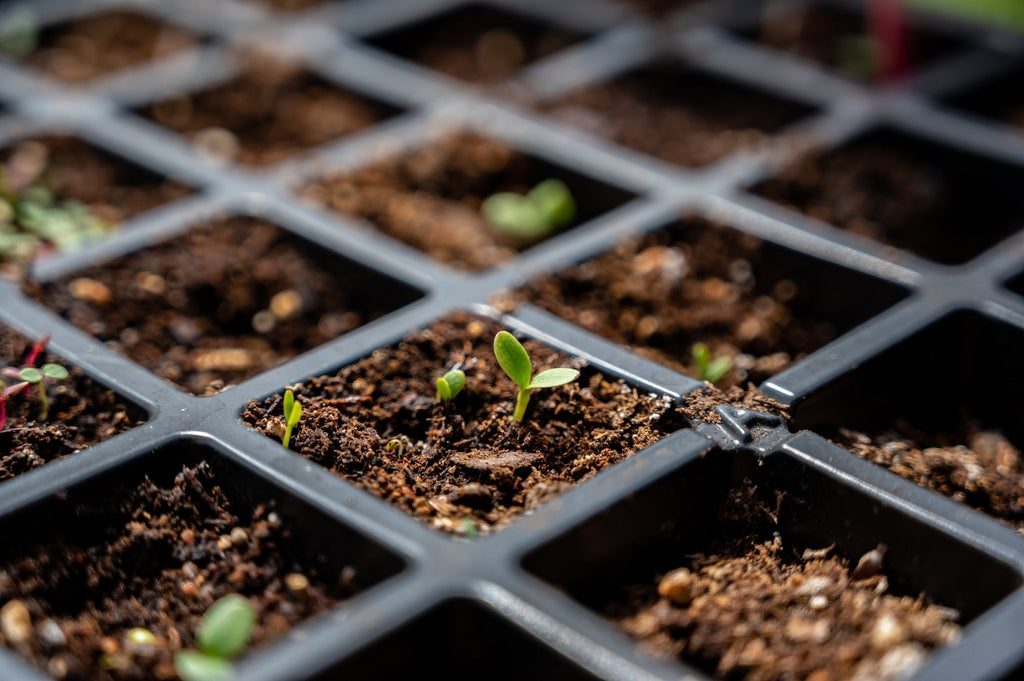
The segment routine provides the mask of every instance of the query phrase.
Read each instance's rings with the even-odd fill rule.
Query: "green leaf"
[[[572,195],[565,183],[557,179],[549,179],[541,182],[528,194],[528,198],[535,204],[551,230],[558,229],[571,223],[576,214],[576,205]]]
[[[450,397],[445,399],[451,399],[457,396],[465,386],[466,382],[466,377],[463,371],[459,369],[452,369],[445,374],[442,378],[446,383],[450,391]]]
[[[303,410],[302,406],[300,402],[296,401],[292,409],[291,416],[288,420],[288,423],[293,426],[300,421]]]
[[[291,389],[285,391],[283,399],[283,413],[287,421],[290,421],[294,402],[294,395]]]
[[[58,364],[50,363],[43,365],[42,370],[43,376],[54,380],[64,380],[68,378],[69,374],[66,368]]]
[[[732,362],[730,358],[726,357],[720,357],[711,361],[703,371],[703,379],[712,383],[716,383],[722,379],[728,374],[732,367]]]
[[[19,378],[24,381],[34,384],[39,383],[43,378],[43,374],[37,369],[33,367],[25,367],[19,373]]]
[[[217,681],[230,677],[233,673],[233,667],[230,662],[222,658],[206,655],[200,652],[192,650],[184,650],[175,654],[174,661],[175,668],[182,681]]]
[[[514,193],[502,192],[488,197],[481,206],[481,211],[486,220],[493,226],[500,230],[517,237],[527,239],[533,239],[544,235],[551,231],[551,227],[537,203],[526,197]]]
[[[494,338],[494,353],[501,367],[512,380],[521,388],[525,389],[529,387],[532,370],[531,361],[526,351],[516,338],[510,333],[506,331],[500,331]]]
[[[39,38],[38,23],[33,12],[27,6],[19,5],[10,10],[0,25],[0,51],[16,58],[24,57],[36,49]]]
[[[551,388],[567,384],[579,378],[580,372],[574,369],[566,368],[553,368],[544,371],[535,376],[529,385],[529,389],[546,388]]]
[[[439,400],[446,401],[452,399],[452,390],[444,377],[439,377],[436,382],[437,392],[437,396]]]
[[[247,599],[237,594],[229,594],[212,605],[204,615],[196,633],[196,639],[200,650],[207,654],[229,659],[237,656],[245,649],[249,642],[255,621],[255,611]]]
[[[692,351],[692,355],[695,363],[700,373],[703,374],[705,369],[711,360],[710,350],[706,344],[701,342],[693,344]]]

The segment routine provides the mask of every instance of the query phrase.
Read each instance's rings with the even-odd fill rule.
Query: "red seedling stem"
[[[890,84],[902,79],[909,72],[907,16],[902,0],[870,0],[868,8],[869,32],[878,63],[876,75],[881,81]]]
[[[36,362],[40,356],[45,351],[52,334],[47,333],[35,342],[26,358],[24,367],[35,367]]]

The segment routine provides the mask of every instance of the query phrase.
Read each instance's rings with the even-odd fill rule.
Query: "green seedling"
[[[4,18],[0,22],[0,52],[14,58],[21,58],[26,56],[37,48],[39,40],[39,28],[37,19],[31,9],[25,5],[19,5],[9,10]]]
[[[24,395],[28,393],[32,385],[36,385],[40,408],[37,421],[47,421],[50,406],[46,389],[47,384],[68,379],[70,373],[60,364],[48,363],[39,368],[35,366],[38,359],[45,352],[50,336],[48,333],[35,342],[28,353],[24,365],[20,367],[9,366],[0,370],[0,376],[17,381],[9,385],[0,377],[0,430],[5,425],[8,400],[18,395]]]
[[[732,367],[732,362],[730,358],[724,356],[712,359],[710,350],[706,344],[699,342],[693,345],[692,354],[697,370],[699,380],[706,381],[714,384],[721,380],[728,374]]]
[[[387,452],[391,452],[397,450],[397,457],[400,458],[404,455],[405,446],[399,438],[392,439],[386,444],[385,449]]]
[[[498,229],[518,238],[530,240],[541,238],[570,224],[576,215],[576,204],[568,188],[561,180],[549,179],[539,183],[525,196],[508,192],[501,192],[488,197],[481,206],[482,214],[489,223]]]
[[[439,401],[444,402],[454,399],[464,387],[466,383],[466,377],[464,372],[458,368],[453,368],[436,380],[437,397]]]
[[[302,408],[301,403],[295,400],[292,390],[289,389],[285,391],[283,399],[283,410],[286,424],[284,434],[282,438],[282,444],[285,448],[289,447],[292,431],[294,427],[300,420],[302,413]]]
[[[522,423],[532,390],[539,388],[553,388],[572,382],[580,376],[579,371],[569,368],[554,368],[543,371],[531,378],[532,370],[531,361],[525,349],[513,335],[506,331],[500,331],[494,338],[494,353],[501,367],[519,388],[513,418],[518,423]]]
[[[237,594],[230,594],[215,602],[204,615],[196,631],[196,643],[199,650],[184,650],[177,653],[174,659],[175,668],[183,681],[216,681],[231,676],[234,670],[231,661],[242,653],[249,644],[256,619],[255,610],[247,599]]]

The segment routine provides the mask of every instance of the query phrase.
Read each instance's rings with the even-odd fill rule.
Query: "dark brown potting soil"
[[[524,341],[536,372],[560,365],[581,368],[581,378],[563,387],[533,391],[525,420],[520,425],[511,420],[517,390],[494,359],[492,344],[499,325],[488,319],[459,312],[409,336],[391,348],[382,349],[333,375],[311,379],[294,388],[304,412],[291,440],[291,449],[442,531],[472,535],[498,529],[547,500],[687,425],[669,399],[640,392],[536,341]],[[280,394],[249,404],[242,420],[269,437],[280,440],[284,428]],[[436,397],[435,380],[459,362],[466,369],[467,387],[451,403],[441,404]]]
[[[243,73],[224,83],[195,93],[183,93],[142,109],[143,115],[188,137],[200,149],[219,160],[234,160],[247,165],[267,165],[368,127],[393,114],[394,110],[359,94],[342,89],[307,70],[300,64],[255,53],[246,53]]]
[[[266,370],[412,301],[416,294],[306,242],[259,218],[233,217],[201,225],[172,240],[52,282],[25,284],[27,292],[69,321],[165,379],[195,394],[210,394]]]
[[[325,610],[349,594],[351,588],[335,574],[319,574],[314,566],[303,564],[290,547],[288,522],[263,503],[250,512],[236,509],[206,462],[183,468],[173,480],[144,480],[141,484],[74,504],[74,527],[55,528],[53,536],[32,539],[0,564],[0,640],[54,678],[66,681],[108,681],[178,679],[172,662],[175,651],[195,647],[194,633],[203,613],[218,599],[232,592],[246,597],[256,610],[255,647],[271,641],[300,621]],[[128,632],[137,626],[149,630],[157,642],[138,645],[128,638]]]
[[[548,56],[578,41],[582,36],[523,15],[483,6],[471,6],[452,11],[435,18],[371,39],[371,43],[388,51],[449,76],[474,83],[487,84],[509,78],[525,65]]]
[[[84,203],[94,215],[108,222],[116,223],[186,195],[191,191],[188,187],[172,181],[74,137],[59,135],[51,135],[21,141],[0,152],[0,163],[9,163],[11,156],[27,145],[33,145],[43,152],[45,169],[36,183],[50,190],[57,199]]]
[[[183,28],[160,21],[150,16],[131,11],[116,10],[92,14],[44,29],[40,35],[40,45],[24,59],[25,63],[45,71],[51,75],[69,82],[82,82],[173,54],[195,43],[196,36]]]
[[[640,11],[656,15],[663,15],[681,8],[696,4],[703,0],[620,0]]]
[[[833,440],[858,456],[879,465],[921,486],[926,487],[999,519],[1024,533],[1024,458],[1019,450],[997,431],[982,429],[977,423],[969,422],[956,432],[941,433],[927,432],[903,422],[898,422],[884,432],[872,434],[842,428],[830,435]]]
[[[607,613],[648,651],[656,655],[686,661],[722,679],[749,681],[780,681],[791,678],[812,681],[892,681],[908,677],[925,662],[931,649],[959,641],[961,629],[955,611],[927,604],[923,597],[889,595],[884,571],[866,575],[825,551],[798,553],[776,534],[773,540],[721,542],[711,553],[692,555],[687,562],[647,583],[624,588],[620,601],[609,607]]]
[[[379,230],[426,253],[436,259],[461,269],[478,271],[506,261],[520,251],[536,243],[515,238],[491,226],[480,213],[480,206],[487,197],[499,191],[509,191],[524,194],[537,183],[551,176],[551,171],[532,158],[496,140],[469,133],[444,137],[433,143],[375,162],[356,170],[331,172],[301,189],[302,196],[318,205],[328,207],[346,216],[367,220]],[[577,195],[577,224],[597,213],[588,206],[591,197]]]
[[[555,118],[572,126],[674,164],[687,167],[703,166],[739,149],[752,149],[764,143],[767,135],[793,122],[811,109],[792,102],[681,66],[664,65],[637,71],[608,82],[589,87],[544,105],[544,110]]]
[[[108,439],[141,423],[146,418],[142,411],[129,405],[112,391],[86,377],[79,369],[67,365],[62,359],[48,353],[35,362],[36,368],[48,363],[59,363],[70,371],[69,379],[47,385],[49,412],[47,421],[38,421],[40,405],[35,385],[28,394],[18,394],[7,399],[7,419],[0,432],[0,481],[9,479],[52,461]],[[34,342],[10,330],[0,326],[0,367],[22,368]],[[10,385],[17,381],[5,376],[3,381]]]
[[[316,6],[325,4],[332,0],[254,0],[258,3],[279,11],[293,12],[310,8]],[[336,3],[340,0],[334,0]]]
[[[733,386],[723,390],[710,385],[681,397],[681,412],[691,423],[707,423],[718,424],[722,423],[722,416],[715,411],[719,406],[729,406],[779,416],[785,419],[789,419],[788,407],[760,393],[752,383],[745,388]]]
[[[689,219],[671,228],[621,241],[613,250],[554,275],[544,277],[511,294],[517,300],[531,302],[614,342],[626,344],[643,356],[696,376],[691,347],[699,341],[708,345],[713,357],[727,356],[733,359],[733,370],[718,384],[725,387],[750,381],[761,382],[837,336],[835,324],[807,312],[804,304],[816,294],[787,277],[786,270],[773,270],[759,239],[701,220]]]
[[[868,36],[867,20],[863,14],[833,6],[827,3],[807,3],[795,6],[775,5],[766,2],[763,16],[758,26],[746,35],[765,45],[820,63],[851,77],[869,79],[876,77],[876,66]],[[908,65],[910,69],[920,68],[954,51],[961,44],[953,39],[921,28],[910,26],[906,37]]]

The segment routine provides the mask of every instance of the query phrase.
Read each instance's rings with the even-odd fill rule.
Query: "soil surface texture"
[[[985,429],[972,422],[952,433],[925,432],[904,422],[898,422],[889,430],[874,435],[842,428],[830,435],[831,439],[858,456],[888,469],[906,479],[970,506],[1011,525],[1020,533],[1024,533],[1024,458],[1019,450],[999,432]]]
[[[460,313],[445,318],[425,330],[412,333],[395,346],[381,350],[331,376],[316,377],[296,387],[296,398],[303,404],[303,416],[292,437],[290,448],[440,530],[470,536],[498,529],[546,501],[688,424],[668,398],[644,394],[536,341],[524,341],[536,372],[559,365],[580,368],[580,379],[563,387],[533,391],[525,420],[519,426],[511,419],[517,390],[493,358],[493,339],[500,326],[485,318]],[[284,428],[280,394],[250,404],[242,418],[269,438],[280,439]],[[466,388],[448,404],[438,402],[434,380],[459,363],[467,374]]]
[[[443,262],[463,270],[479,271],[508,260],[538,241],[525,241],[507,234],[491,226],[480,213],[481,203],[492,194],[506,191],[525,194],[538,182],[548,177],[540,163],[498,141],[469,133],[446,136],[431,144],[374,162],[357,170],[331,172],[300,190],[303,197],[320,206],[326,206],[344,215],[369,221],[375,228]],[[587,205],[588,197],[575,195],[578,213],[575,225],[592,215]]]
[[[233,217],[198,226],[176,238],[54,282],[25,284],[27,292],[83,330],[162,377],[195,394],[213,394],[225,386],[258,374],[415,299],[415,294],[368,271],[257,218]]]
[[[144,116],[189,138],[203,153],[220,162],[237,161],[244,164],[258,166],[267,165],[371,126],[392,114],[394,110],[360,95],[335,86],[296,63],[250,52],[240,56],[244,61],[243,73],[224,83],[202,91],[177,95],[140,110]]]
[[[93,146],[78,138],[60,135],[52,135],[20,141],[0,152],[0,163],[7,164],[15,153],[24,156],[28,153],[38,157],[35,161],[43,164],[44,169],[35,183],[49,189],[57,199],[76,201],[86,205],[93,214],[107,222],[116,223],[184,196],[192,192],[189,188],[134,164],[118,156]]]
[[[473,6],[447,13],[438,18],[415,24],[411,27],[386,34],[370,41],[381,48],[451,77],[479,84],[489,84],[509,78],[525,65],[546,57],[578,41],[581,36],[526,16],[490,8]]]
[[[814,294],[786,276],[784,270],[772,271],[758,239],[699,219],[687,219],[676,226],[620,242],[613,250],[554,275],[545,276],[512,294],[515,299],[531,302],[614,342],[626,344],[639,354],[696,377],[692,348],[697,341],[707,344],[713,357],[731,357],[733,368],[718,384],[724,388],[750,381],[758,383],[783,370],[808,353],[830,342],[838,334],[835,325],[804,310],[804,302]]]
[[[0,565],[0,632],[3,643],[57,679],[75,681],[178,679],[172,663],[175,651],[195,647],[194,632],[204,612],[216,600],[233,592],[248,598],[257,613],[252,645],[259,646],[277,637],[297,623],[327,609],[349,594],[350,588],[336,575],[322,575],[302,564],[290,548],[288,521],[263,504],[249,512],[235,509],[206,462],[184,468],[172,481],[146,479],[137,487],[120,489],[117,493],[74,504],[75,525],[41,541],[36,538]],[[127,633],[137,626],[148,630],[156,638],[153,644],[132,642]]]
[[[150,16],[131,11],[104,11],[42,29],[39,47],[24,58],[24,62],[64,81],[79,83],[173,54],[196,43],[196,36],[183,28],[162,22]]]
[[[705,165],[737,150],[755,148],[764,143],[767,135],[793,122],[810,109],[738,84],[680,66],[663,65],[641,70],[611,81],[586,88],[542,106],[548,114],[569,125],[680,166],[693,167]]]
[[[26,394],[19,394],[8,398],[6,422],[0,432],[0,481],[6,480],[97,443],[106,440],[143,422],[146,418],[142,411],[129,405],[112,391],[86,377],[79,369],[69,366],[59,357],[46,353],[33,363],[39,368],[46,363],[59,363],[70,371],[69,379],[47,385],[49,412],[46,422],[38,421],[40,405],[36,385]],[[23,367],[34,342],[6,328],[0,327],[0,367]],[[12,379],[3,377],[6,384],[14,384]]]
[[[685,395],[681,399],[683,404],[682,412],[687,419],[694,423],[704,423],[721,424],[722,418],[714,409],[723,405],[780,416],[785,419],[789,419],[788,407],[760,393],[753,384],[748,384],[746,388],[735,386],[722,390],[711,385]]]
[[[747,540],[721,545],[713,553],[692,555],[689,562],[648,583],[627,588],[623,601],[611,607],[608,613],[650,653],[691,663],[723,679],[750,681],[779,681],[798,678],[810,681],[892,681],[905,678],[923,665],[931,649],[956,642],[961,637],[955,611],[927,604],[923,598],[886,594],[887,580],[881,572],[862,577],[843,560],[814,551],[798,555],[776,535],[773,540],[758,542]]]

